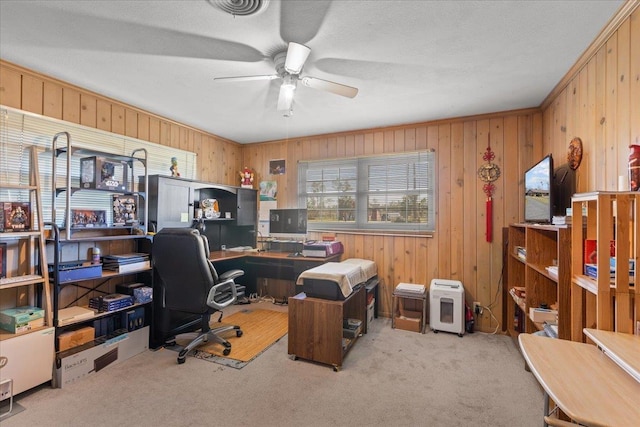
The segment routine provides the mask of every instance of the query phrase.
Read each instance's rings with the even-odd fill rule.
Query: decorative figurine
[[[241,179],[241,187],[244,188],[253,188],[254,175],[252,171],[247,167],[245,167],[243,171],[239,172]]]
[[[180,173],[178,171],[178,162],[176,157],[172,157],[171,160],[171,168],[170,166],[171,176],[174,177],[180,177]]]

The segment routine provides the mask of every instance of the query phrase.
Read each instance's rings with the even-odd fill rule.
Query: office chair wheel
[[[229,347],[225,347],[224,351],[223,349],[223,354],[224,356],[228,356],[231,352],[231,348]]]
[[[179,354],[177,360],[178,364],[182,364],[185,362],[188,351],[184,350],[181,350]]]
[[[243,335],[243,331],[241,330],[236,330],[236,335],[237,337],[241,337]]]

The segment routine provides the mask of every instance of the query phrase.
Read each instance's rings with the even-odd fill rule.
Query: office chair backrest
[[[155,278],[162,288],[163,304],[167,309],[195,313],[204,313],[209,309],[206,303],[209,289],[218,282],[218,276],[208,258],[208,242],[205,236],[201,236],[197,230],[188,228],[163,228],[154,238],[152,248],[152,256]]]

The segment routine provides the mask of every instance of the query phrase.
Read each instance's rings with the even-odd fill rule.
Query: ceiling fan
[[[273,80],[280,77],[283,81],[280,87],[277,106],[277,111],[284,111],[284,117],[290,117],[293,113],[293,100],[298,81],[299,81],[305,86],[350,98],[354,98],[358,92],[357,88],[352,87],[334,82],[308,76],[301,76],[302,69],[311,51],[307,46],[293,42],[289,42],[287,50],[277,53],[274,57],[274,61],[276,70],[276,74],[264,75],[229,77],[218,77],[213,79],[231,82],[261,80]]]

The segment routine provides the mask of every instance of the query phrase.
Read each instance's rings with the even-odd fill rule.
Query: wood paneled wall
[[[628,177],[628,157],[630,144],[640,144],[640,8],[637,1],[626,3],[630,14],[618,22],[613,18],[611,25],[615,25],[601,42],[592,46],[591,51],[574,70],[568,74],[543,103],[543,148],[545,153],[550,152],[555,158],[564,160],[569,143],[575,137],[580,137],[583,143],[583,160],[577,171],[577,191],[582,192],[602,190],[618,191],[618,176]]]
[[[476,323],[477,329],[490,332],[502,322],[502,253],[504,245],[500,228],[523,219],[523,173],[546,153],[552,153],[558,164],[563,162],[569,142],[576,135],[584,141],[584,158],[578,173],[578,191],[617,190],[618,175],[627,175],[628,144],[640,144],[640,13],[637,0],[631,0],[624,6],[626,17],[616,17],[546,99],[542,108],[376,129],[365,130],[241,146],[235,143],[0,60],[0,104],[194,152],[198,155],[198,179],[232,185],[238,185],[237,173],[245,166],[255,169],[256,181],[273,180],[278,181],[278,205],[283,208],[296,206],[297,178],[297,161],[391,153],[431,148],[436,150],[438,166],[437,228],[432,237],[404,235],[336,233],[345,245],[345,257],[361,257],[375,260],[383,283],[380,294],[382,315],[391,315],[391,292],[398,282],[430,283],[432,278],[446,278],[463,281],[468,302],[477,301],[489,307]],[[489,140],[502,174],[495,184],[492,243],[485,241],[485,196],[476,173]],[[268,162],[273,159],[287,159],[286,175],[273,176],[268,175]]]
[[[16,65],[0,60],[0,104],[46,116],[139,139],[193,152],[197,154],[197,179],[230,185],[238,185],[238,173],[242,165],[242,148],[239,144],[187,126],[49,77],[31,71]]]
[[[522,219],[524,171],[542,155],[542,114],[536,109],[393,127],[342,133],[248,145],[243,148],[243,164],[255,170],[257,181],[268,180],[278,181],[278,207],[297,207],[297,162],[301,160],[327,159],[412,151],[430,148],[436,151],[437,175],[436,229],[432,237],[405,235],[400,236],[372,233],[335,233],[345,246],[344,258],[355,257],[375,260],[383,284],[380,291],[382,316],[391,316],[392,289],[400,282],[429,284],[433,278],[459,280],[465,285],[467,302],[478,301],[489,307],[502,326],[502,259],[503,243],[501,228]],[[485,196],[482,190],[483,183],[476,175],[489,141],[496,156],[494,162],[500,166],[502,175],[495,183],[493,226],[493,240],[490,244],[485,238]],[[269,160],[286,159],[286,175],[269,176]],[[480,330],[491,331],[498,325],[486,309],[476,325]]]

